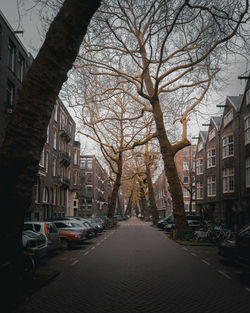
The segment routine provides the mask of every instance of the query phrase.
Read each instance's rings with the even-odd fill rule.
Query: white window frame
[[[208,150],[207,153],[207,168],[215,167],[216,165],[216,149],[213,148],[213,149]],[[214,155],[213,153],[214,151]]]
[[[209,131],[208,137],[208,141],[211,141],[214,137],[215,139],[216,133],[215,128],[213,128],[213,129]]]
[[[189,162],[187,161],[183,161],[183,169],[184,171],[188,171],[189,169]]]
[[[231,133],[230,135],[228,135],[222,138],[222,157],[223,159],[229,157],[233,156],[234,154],[234,137]],[[232,141],[230,141],[230,138],[232,138]]]
[[[226,168],[222,170],[222,174],[223,188],[223,193],[230,193],[235,191],[235,183],[234,172],[234,168]]]
[[[196,174],[199,175],[203,174],[203,167],[204,165],[203,158],[199,158],[201,159],[197,159],[196,162]]]
[[[199,181],[198,183],[197,181],[196,188],[196,194],[197,200],[203,199],[204,194],[203,191],[204,190],[203,187],[203,182]]]
[[[40,158],[39,165],[40,166],[44,168],[45,164],[45,149],[43,148]]]
[[[57,131],[55,127],[53,130],[53,147],[56,151],[57,147]]]
[[[207,195],[208,197],[212,197],[216,196],[216,177],[214,176],[208,176],[207,179]]]
[[[233,109],[231,109],[224,117],[223,119],[224,127],[228,125],[233,119]]]

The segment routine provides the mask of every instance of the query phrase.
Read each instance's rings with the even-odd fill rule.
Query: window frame
[[[207,153],[207,168],[211,168],[216,167],[216,149],[214,148],[212,148],[208,150]],[[214,150],[214,154],[213,156],[213,152]]]

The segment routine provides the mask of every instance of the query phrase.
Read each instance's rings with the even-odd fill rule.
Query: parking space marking
[[[209,266],[211,265],[209,262],[203,259],[202,262]]]
[[[246,291],[250,292],[250,288],[245,288]]]
[[[190,254],[196,257],[198,255],[192,252]]]
[[[222,275],[228,279],[232,280],[231,279],[233,278],[224,272],[219,270],[218,272]]]
[[[90,248],[92,249],[90,250],[94,250],[95,248],[95,246],[94,246]]]
[[[184,247],[183,248],[182,246],[183,250],[188,251],[188,249]]]
[[[84,255],[88,255],[90,253],[88,251],[84,253]]]
[[[75,260],[71,265],[73,266],[77,264],[79,261],[80,260]]]
[[[97,243],[97,247],[98,246],[102,243]]]

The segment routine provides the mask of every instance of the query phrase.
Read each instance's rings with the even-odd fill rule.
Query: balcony
[[[71,133],[69,129],[70,128],[65,125],[61,125],[60,130],[60,136],[64,139],[67,144],[71,139],[72,138]]]
[[[63,151],[59,151],[59,154],[60,164],[66,167],[68,167],[70,165],[71,159],[71,158],[68,153]]]
[[[70,185],[70,180],[67,178],[60,176],[58,176],[58,185],[63,188],[68,189]]]

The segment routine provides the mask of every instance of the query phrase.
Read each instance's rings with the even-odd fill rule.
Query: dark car
[[[163,229],[167,224],[172,223],[173,223],[174,219],[174,216],[172,215],[168,215],[170,216],[167,216],[162,219],[158,221],[157,226],[158,228]]]
[[[238,234],[233,237],[233,238],[225,240],[221,242],[218,248],[218,253],[222,256],[230,259],[242,266],[250,268],[250,224],[246,225],[242,228],[241,229]]]

